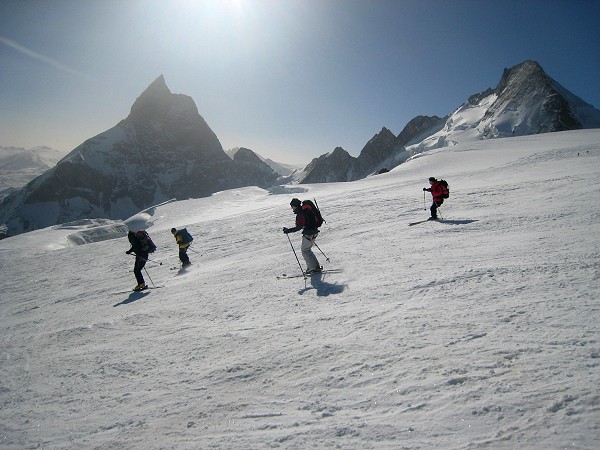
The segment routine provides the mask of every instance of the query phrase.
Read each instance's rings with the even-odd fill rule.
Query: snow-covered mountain
[[[413,155],[427,150],[485,139],[500,138],[581,129],[600,128],[600,111],[573,94],[546,74],[536,61],[526,61],[516,66],[505,70],[497,87],[472,96],[452,114],[443,119],[435,117],[419,116],[409,123],[394,142],[385,128],[368,143],[357,158],[340,154],[346,151],[338,147],[334,152],[315,159],[296,177],[297,182],[304,183],[350,181],[364,177],[384,167],[389,169],[405,161]],[[370,148],[374,145],[379,149],[373,154]]]
[[[0,223],[6,223],[10,235],[59,223],[92,218],[124,219],[139,210],[172,198],[180,199],[201,197],[225,189],[250,185],[265,187],[271,186],[278,176],[270,167],[259,160],[249,162],[248,157],[233,160],[226,155],[217,137],[200,115],[192,98],[185,95],[171,93],[163,77],[159,76],[133,104],[130,115],[112,128],[86,141],[71,152],[54,167],[21,189],[5,198],[0,213]]]
[[[600,127],[600,112],[577,97],[548,76],[535,61],[526,61],[510,69],[506,69],[497,87],[472,96],[448,118],[419,116],[410,121],[397,137],[385,127],[366,144],[357,158],[350,156],[342,147],[315,159],[301,171],[294,172],[287,178],[281,178],[273,168],[251,150],[245,148],[240,157],[228,158],[217,137],[199,114],[194,101],[188,96],[171,93],[162,76],[152,83],[132,106],[130,115],[111,129],[83,143],[51,169],[24,187],[10,194],[3,200],[0,210],[0,224],[5,223],[10,235],[68,221],[99,218],[124,218],[136,211],[173,198],[181,199],[202,197],[221,190],[252,185],[266,188],[277,182],[311,183],[355,180],[396,167],[414,155],[427,150],[481,140],[576,129]]]
[[[130,245],[114,221],[111,240],[97,241],[110,235],[110,223],[76,222],[50,227],[0,241],[0,442],[1,449],[327,449],[595,449],[600,441],[598,387],[600,380],[600,243],[600,206],[593,200],[600,192],[600,130],[581,130],[502,139],[482,140],[422,153],[385,174],[349,183],[303,185],[304,195],[288,190],[277,196],[255,186],[225,191],[203,198],[168,203],[128,219],[147,228],[158,247],[146,266],[146,282],[163,287],[134,294],[133,258],[125,253]],[[343,268],[342,273],[284,280],[275,277],[300,273],[291,244],[300,258],[300,235],[283,235],[280,228],[294,224],[288,201],[293,197],[316,198],[327,221],[316,242],[329,259],[314,250],[325,268]],[[452,193],[441,209],[444,220],[407,227],[408,222],[428,217],[422,190],[431,175],[449,180]],[[195,238],[190,252],[191,269],[177,271],[178,252],[170,227],[187,227]]]
[[[44,146],[27,149],[14,147],[0,147],[0,199],[16,188],[20,188],[55,165],[65,154],[57,150]]]
[[[448,118],[443,129],[420,141],[407,145],[406,150],[413,153],[475,140],[510,137],[578,129],[600,128],[600,111],[580,99],[547,75],[536,61],[526,61],[516,66],[505,70],[497,87],[472,96]]]

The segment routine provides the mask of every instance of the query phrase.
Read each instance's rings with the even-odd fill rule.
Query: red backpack
[[[314,203],[310,200],[304,200],[302,203],[302,210],[307,221],[307,224],[309,227],[318,228],[325,222],[319,210]]]

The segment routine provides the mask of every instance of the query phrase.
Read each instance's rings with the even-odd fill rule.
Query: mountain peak
[[[151,118],[150,115],[155,116],[158,111],[165,111],[166,106],[168,105],[173,94],[172,94],[167,85],[163,75],[162,74],[152,82],[135,101],[131,108],[130,118],[134,120],[146,120]]]
[[[166,84],[163,73],[162,75],[161,73],[157,78],[151,85],[155,83],[161,83],[166,85]]]
[[[171,95],[171,92],[166,83],[164,76],[162,74],[154,80],[142,93],[137,99],[150,96],[162,96]]]
[[[539,63],[533,60],[527,60],[511,68],[505,68],[500,81],[496,89],[496,92],[501,93],[511,84],[519,83],[520,84],[527,83],[528,85],[545,83],[549,78]]]
[[[242,162],[263,163],[261,159],[251,150],[247,148],[243,147],[239,147],[235,153],[233,159]]]
[[[527,60],[516,65],[509,69],[504,69],[515,72],[525,71],[531,73],[539,72],[540,73],[545,73],[541,65],[537,61],[533,60]]]

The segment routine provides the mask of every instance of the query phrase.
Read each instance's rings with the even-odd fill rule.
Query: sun
[[[238,20],[243,17],[247,9],[252,2],[251,0],[178,0],[178,4],[182,11],[192,14],[206,14],[214,18],[229,19],[234,19]]]

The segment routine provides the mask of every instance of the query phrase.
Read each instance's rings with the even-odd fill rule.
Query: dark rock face
[[[357,159],[359,170],[358,169],[359,174],[364,174],[360,178],[372,173],[378,169],[379,164],[389,158],[395,149],[396,136],[388,129],[384,127],[381,131],[372,138],[363,148]]]
[[[264,162],[253,152],[246,148],[240,148],[236,153],[233,159],[235,166],[234,170],[236,174],[234,178],[240,183],[240,186],[251,185],[256,185],[260,187],[266,188],[271,186],[275,183],[279,176],[269,165]]]
[[[302,183],[319,183],[326,182],[347,181],[359,178],[355,174],[356,159],[351,156],[342,147],[337,147],[333,152],[323,155],[318,158],[313,159],[305,169],[307,175],[303,178]]]

